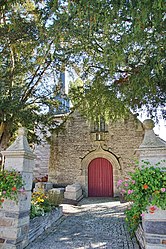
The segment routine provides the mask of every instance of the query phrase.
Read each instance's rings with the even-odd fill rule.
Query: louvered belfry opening
[[[112,165],[107,159],[99,157],[100,158],[93,159],[90,163],[88,167],[88,196],[91,197],[113,197],[113,169]]]

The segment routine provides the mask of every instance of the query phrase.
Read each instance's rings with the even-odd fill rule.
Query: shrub
[[[148,167],[143,166],[141,169],[137,168],[134,173],[130,173],[130,179],[127,180],[127,185],[125,189],[126,200],[130,202],[130,206],[126,211],[126,220],[129,228],[131,232],[134,232],[138,226],[139,222],[141,222],[143,215],[148,212],[152,214],[159,208],[166,209],[166,173],[161,169],[156,167],[150,166],[145,162]],[[119,186],[122,186],[122,190],[126,181],[124,179]]]
[[[53,190],[55,189],[52,189],[48,191],[48,198],[51,204],[55,206],[57,206],[62,203],[64,198],[63,193],[58,193],[55,191]]]
[[[30,218],[33,218],[37,216],[44,216],[44,214],[51,211],[54,207],[55,206],[51,204],[49,200],[47,195],[42,192],[39,191],[37,192],[32,193],[31,202]]]

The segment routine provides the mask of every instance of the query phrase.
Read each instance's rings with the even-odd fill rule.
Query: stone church
[[[117,181],[123,177],[127,176],[129,172],[133,170],[137,156],[136,151],[142,142],[144,134],[144,130],[141,122],[137,118],[136,116],[132,115],[127,119],[107,124],[102,120],[97,124],[91,124],[86,120],[76,111],[68,120],[65,125],[65,129],[56,134],[52,134],[52,141],[50,149],[50,157],[48,174],[49,176],[49,182],[53,182],[55,185],[62,186],[77,183],[81,184],[83,190],[84,196],[91,197],[112,197],[118,195]]]

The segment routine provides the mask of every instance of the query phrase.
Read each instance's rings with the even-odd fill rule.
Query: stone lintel
[[[3,156],[7,156],[9,158],[22,158],[31,159],[35,159],[36,157],[31,151],[29,152],[30,151],[19,150],[15,151],[17,150],[14,151],[10,150],[11,151],[5,150],[7,151],[3,151],[1,152]]]

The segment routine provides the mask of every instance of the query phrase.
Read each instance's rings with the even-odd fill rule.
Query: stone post
[[[15,141],[7,150],[2,152],[5,159],[5,170],[9,170],[13,169],[19,172],[22,176],[25,183],[24,187],[25,189],[24,193],[19,192],[18,203],[14,201],[6,199],[3,204],[2,208],[0,210],[0,248],[7,249],[22,249],[28,245],[29,223],[29,216],[31,201],[32,176],[33,173],[34,161],[35,156],[34,155],[29,147],[26,135],[26,128],[20,128],[18,132],[18,136]]]
[[[139,154],[139,166],[143,165],[142,164],[142,161],[147,161],[153,166],[155,166],[157,163],[159,167],[166,168],[166,161],[165,163],[166,157],[166,142],[157,136],[155,134],[153,130],[154,126],[154,122],[150,119],[146,119],[143,123],[144,129],[145,129],[145,133],[144,138],[142,143],[137,151]]]
[[[146,161],[148,162],[153,166],[162,168],[162,170],[166,170],[166,142],[158,137],[159,136],[156,136],[153,130],[154,126],[154,122],[152,120],[148,119],[143,122],[143,125],[145,129],[145,135],[143,141],[138,150],[139,154],[139,164],[140,168],[143,164],[142,161]],[[144,241],[145,245],[144,244],[144,248],[140,242],[141,248],[149,249],[153,249],[166,248],[166,210],[157,210],[153,213],[155,214],[146,213],[143,218],[142,223],[142,227],[143,235],[141,239],[140,237],[140,240],[138,235],[139,231],[137,230],[136,234],[138,241]]]

